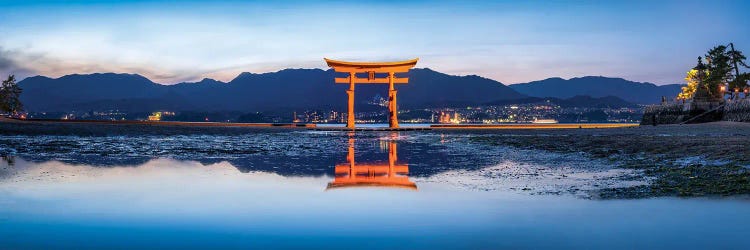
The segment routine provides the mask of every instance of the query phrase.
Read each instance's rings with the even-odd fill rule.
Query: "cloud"
[[[503,4],[424,4],[416,1],[400,9],[387,5],[373,4],[363,11],[364,4],[267,4],[263,3],[185,4],[176,9],[158,4],[86,5],[64,4],[56,8],[36,4],[22,10],[0,13],[5,36],[0,39],[0,74],[13,73],[20,77],[39,74],[52,77],[76,73],[112,72],[141,74],[155,82],[167,84],[199,80],[205,76],[227,82],[242,72],[263,73],[289,68],[326,68],[322,57],[356,61],[386,61],[420,57],[419,67],[427,67],[446,73],[463,75],[476,74],[506,83],[518,83],[558,76],[567,78],[585,75],[632,77],[637,80],[665,83],[679,82],[684,76],[684,68],[692,67],[695,57],[683,58],[687,54],[702,54],[706,42],[692,39],[690,43],[683,42],[692,35],[680,27],[692,24],[693,19],[681,12],[660,10],[671,6],[649,4],[649,11],[643,12],[640,7],[623,9],[619,6],[595,5],[546,4],[529,9],[527,5]],[[723,14],[712,17],[714,21],[734,20],[738,13],[722,11],[710,11]],[[714,30],[720,34],[734,26]],[[734,44],[750,44],[741,39]],[[11,17],[6,13],[24,13]],[[584,12],[596,15],[578,15]]]
[[[38,75],[42,75],[50,77],[59,77],[70,74],[110,73],[108,72],[121,73],[132,73],[142,75],[157,83],[173,83],[198,79],[204,75],[212,72],[189,69],[167,69],[156,66],[148,66],[141,64],[114,64],[103,62],[69,59],[62,58],[53,56],[47,53],[39,52],[32,52],[17,50],[8,50],[0,46],[0,79],[6,75],[16,75],[17,79],[21,80],[27,77]]]
[[[4,70],[12,68],[16,65],[10,57],[10,53],[7,51],[2,48],[4,47],[0,47],[0,70]]]
[[[17,79],[21,79],[36,74],[33,70],[22,66],[18,64],[18,60],[16,59],[19,54],[18,52],[10,50],[6,50],[4,47],[0,46],[0,78],[3,78],[7,75],[16,75]]]

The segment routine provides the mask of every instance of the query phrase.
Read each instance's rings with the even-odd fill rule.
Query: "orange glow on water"
[[[341,188],[346,187],[391,187],[411,189],[416,190],[417,186],[414,182],[410,181],[408,176],[409,170],[408,164],[398,164],[397,147],[396,142],[392,140],[388,142],[388,164],[358,164],[355,162],[354,147],[354,139],[350,137],[348,146],[347,163],[335,165],[335,175],[334,180],[328,184],[327,189]]]

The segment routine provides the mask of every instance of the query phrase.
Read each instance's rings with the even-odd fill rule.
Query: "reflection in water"
[[[363,133],[347,138],[340,133],[309,133],[222,137],[186,137],[151,141],[147,138],[69,137],[51,139],[24,137],[5,139],[18,146],[33,140],[35,150],[13,145],[12,152],[21,152],[17,158],[0,160],[0,249],[90,248],[95,249],[203,248],[208,249],[256,248],[265,249],[349,249],[353,247],[377,249],[406,249],[612,248],[714,248],[743,249],[750,244],[747,227],[750,222],[747,201],[723,199],[661,199],[594,201],[567,196],[525,195],[509,190],[531,187],[533,191],[583,189],[594,184],[611,187],[610,183],[600,181],[607,168],[600,168],[578,155],[570,156],[511,150],[495,151],[461,141],[463,137],[445,135],[446,145],[439,144],[443,136],[424,133],[404,133],[396,138],[379,133]],[[323,192],[321,187],[378,186],[416,188],[409,178],[419,183],[419,192],[390,188],[379,189],[359,188]],[[87,140],[86,147],[60,153],[52,151],[80,140]],[[0,136],[0,150],[9,148]],[[223,145],[239,145],[221,151]],[[355,147],[357,159],[368,164],[356,164]],[[330,177],[331,172],[335,166],[335,177]],[[127,162],[122,166],[111,162]]]
[[[397,164],[398,159],[397,152],[397,144],[395,140],[388,140],[386,145],[388,152],[388,162],[380,164],[376,163],[357,164],[355,160],[355,140],[352,134],[350,134],[348,145],[347,163],[343,164],[337,164],[335,167],[335,176],[333,181],[328,184],[327,189],[331,189],[347,187],[391,187],[411,189],[416,190],[417,186],[414,182],[410,181],[408,176],[409,168],[408,164]]]
[[[14,166],[15,164],[15,157],[10,155],[3,155],[2,158],[3,162],[4,160],[8,166]]]

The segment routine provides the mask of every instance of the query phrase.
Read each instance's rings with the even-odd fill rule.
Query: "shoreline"
[[[194,122],[172,121],[146,121],[124,120],[73,120],[51,119],[24,119],[0,118],[0,123],[6,122],[13,123],[59,123],[74,124],[78,123],[83,124],[95,124],[118,125],[139,125],[162,126],[181,126],[204,127],[275,127],[298,128],[312,128],[316,127],[316,124],[308,123],[240,123],[218,122]]]
[[[360,126],[353,129],[336,126],[329,126],[312,123],[245,123],[223,122],[193,122],[171,121],[141,121],[77,120],[45,119],[17,119],[0,117],[0,134],[14,131],[21,134],[33,134],[37,132],[44,134],[55,134],[54,127],[59,127],[62,134],[69,134],[71,129],[83,132],[89,129],[106,132],[106,128],[119,127],[154,128],[159,127],[163,128],[176,127],[190,130],[184,132],[192,132],[196,130],[215,128],[273,128],[297,130],[302,129],[328,131],[399,131],[452,130],[550,130],[628,128],[641,126],[636,123],[566,123],[544,124],[521,123],[507,124],[425,124],[425,126],[404,126],[397,128]],[[117,128],[111,131],[116,132]]]

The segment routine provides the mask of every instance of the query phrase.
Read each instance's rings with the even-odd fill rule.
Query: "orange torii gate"
[[[354,103],[354,84],[389,84],[389,128],[399,128],[397,116],[396,90],[393,84],[404,84],[408,83],[408,78],[399,78],[395,77],[395,73],[405,73],[415,66],[419,58],[416,58],[411,60],[394,62],[349,62],[333,60],[324,58],[330,68],[331,66],[336,72],[349,73],[349,76],[344,78],[335,78],[335,83],[347,83],[350,85],[347,91],[348,99],[348,107],[347,128],[355,128]],[[389,77],[383,78],[376,78],[375,73],[387,73]],[[368,73],[367,78],[358,78],[356,73]]]
[[[329,183],[326,189],[330,189],[346,187],[396,187],[416,190],[417,186],[414,182],[410,181],[408,176],[409,170],[408,164],[397,164],[397,143],[391,140],[388,145],[388,164],[369,164],[359,165],[355,162],[354,155],[354,139],[349,139],[349,143],[347,159],[348,162],[344,164],[337,164],[335,167],[335,176],[333,181]]]

